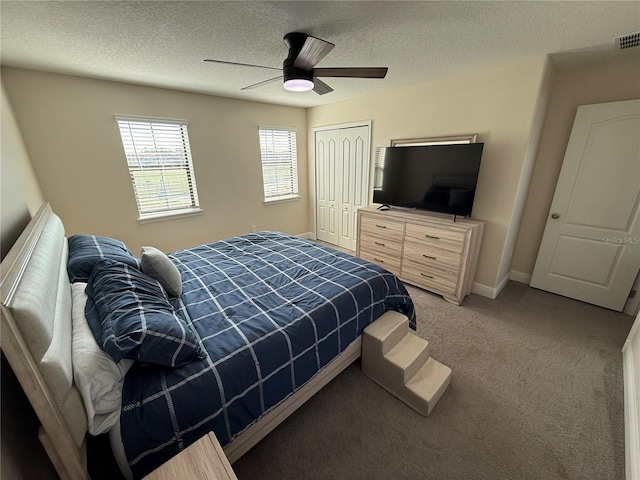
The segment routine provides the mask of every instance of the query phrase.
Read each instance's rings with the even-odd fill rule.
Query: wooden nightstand
[[[199,480],[237,480],[230,464],[214,434],[211,432],[206,435],[144,478],[144,480],[184,480],[188,479]]]

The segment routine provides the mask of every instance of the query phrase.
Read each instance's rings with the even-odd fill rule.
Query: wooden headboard
[[[41,424],[39,437],[59,476],[64,479],[88,479],[85,440],[87,420],[82,397],[73,383],[73,371],[71,355],[72,322],[70,285],[66,269],[68,250],[62,222],[52,211],[49,204],[44,204],[32,219],[0,265],[1,337],[0,345],[34,410]]]

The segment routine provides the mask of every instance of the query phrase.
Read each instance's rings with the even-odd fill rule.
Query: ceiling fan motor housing
[[[284,81],[304,79],[304,80],[313,81],[313,70],[304,70],[293,66],[308,36],[308,34],[297,32],[292,32],[285,35],[283,40],[289,49],[288,57],[283,61],[283,71]]]
[[[292,80],[294,79],[298,80],[302,79],[310,81],[313,81],[313,71],[307,71],[296,68],[292,65],[288,65],[286,60],[283,65],[283,73],[284,81]]]

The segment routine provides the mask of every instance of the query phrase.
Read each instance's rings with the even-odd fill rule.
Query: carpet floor
[[[452,368],[451,384],[429,417],[420,416],[365,376],[355,362],[232,466],[240,480],[335,479],[450,479],[461,480],[624,479],[623,377],[621,348],[633,322],[632,317],[510,282],[495,300],[471,294],[460,307],[447,303],[441,297],[408,286],[417,308],[418,334],[430,342],[431,356]]]

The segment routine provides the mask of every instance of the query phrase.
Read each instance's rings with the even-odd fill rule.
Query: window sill
[[[195,216],[203,214],[203,210],[199,208],[194,209],[190,209],[178,210],[170,212],[162,212],[157,214],[142,216],[138,218],[138,223],[143,224],[164,221],[187,217]]]
[[[293,196],[280,197],[273,199],[268,200],[264,199],[264,205],[268,205],[287,202],[296,201],[300,199],[300,195],[291,195]]]

